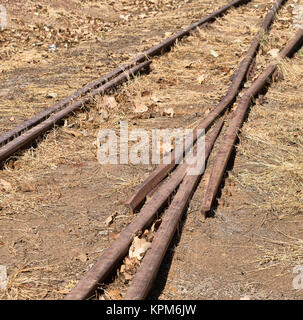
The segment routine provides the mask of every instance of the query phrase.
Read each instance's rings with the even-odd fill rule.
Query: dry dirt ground
[[[152,171],[154,165],[100,165],[97,160],[96,138],[100,129],[109,128],[119,131],[121,119],[129,121],[129,129],[193,128],[226,92],[234,72],[273,1],[255,0],[244,6],[229,10],[227,14],[178,43],[170,52],[154,60],[149,74],[138,77],[112,93],[117,105],[107,104],[99,97],[80,112],[68,118],[63,126],[54,128],[34,146],[9,161],[0,173],[0,264],[8,268],[8,289],[0,291],[0,299],[62,299],[130,221],[134,218],[124,206],[124,201],[141,181]],[[223,135],[219,138],[208,162],[207,168],[166,256],[149,299],[303,299],[303,290],[293,289],[294,267],[303,264],[303,187],[303,110],[302,78],[303,66],[303,49],[292,60],[280,62],[280,79],[274,83],[263,97],[256,100],[241,131],[238,144],[212,217],[202,223],[199,210],[214,157]],[[6,131],[122,63],[226,3],[228,1],[139,1],[46,1],[40,0],[17,4],[13,1],[1,1],[7,9],[8,28],[0,33],[0,98],[0,132]],[[287,1],[276,17],[269,35],[264,37],[256,61],[255,78],[272,59],[276,49],[280,49],[295,34],[293,9],[300,1]],[[99,299],[122,299],[128,284],[118,278],[113,283],[102,286]],[[113,213],[116,217],[109,227],[104,222]],[[135,112],[140,108],[146,111],[141,113]],[[57,50],[49,49],[53,43]],[[166,114],[171,107],[173,114]]]

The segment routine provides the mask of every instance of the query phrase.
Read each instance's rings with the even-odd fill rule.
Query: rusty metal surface
[[[142,209],[133,221],[121,232],[119,236],[108,249],[104,252],[96,263],[84,276],[75,287],[65,298],[65,300],[81,300],[89,298],[93,294],[99,283],[102,283],[111,272],[126,254],[137,232],[142,230],[148,226],[155,217],[159,209],[161,209],[168,199],[180,184],[186,174],[188,166],[187,163],[182,163],[175,171],[155,192],[150,200]]]
[[[5,133],[0,136],[0,146],[2,146],[15,138],[21,134],[25,131],[31,128],[44,120],[53,113],[58,111],[69,104],[69,103],[73,103],[74,100],[88,93],[92,90],[100,86],[109,81],[123,72],[129,69],[134,66],[134,62],[129,64],[118,67],[107,74],[92,82],[88,84],[84,87],[72,94],[57,103],[51,107],[40,113],[32,118],[25,121],[13,129]]]
[[[92,91],[90,95],[83,98],[73,103],[67,107],[58,112],[53,114],[48,118],[42,122],[32,128],[13,140],[9,142],[0,148],[0,162],[6,159],[15,152],[29,144],[39,136],[44,133],[50,129],[59,121],[70,114],[78,109],[92,97],[98,94],[102,94],[106,91],[115,87],[132,77],[137,73],[145,69],[150,65],[151,61],[146,61],[128,70],[121,74],[117,77],[109,81],[100,87]]]
[[[226,5],[184,29],[151,48],[145,52],[132,59],[129,63],[123,65],[116,68],[105,75],[92,82],[65,98],[46,110],[31,118],[25,121],[13,129],[8,131],[0,136],[0,147],[17,137],[24,132],[48,118],[52,114],[58,111],[74,101],[76,99],[87,94],[92,90],[100,86],[109,81],[123,72],[131,68],[138,63],[141,63],[157,55],[161,54],[175,44],[177,40],[181,39],[195,29],[206,23],[214,20],[232,7],[238,6],[251,0],[235,0]]]
[[[286,0],[278,0],[274,5],[266,16],[258,33],[254,38],[246,54],[235,73],[231,84],[226,94],[220,102],[210,112],[194,130],[193,134],[194,136],[194,142],[197,138],[197,130],[207,130],[212,123],[229,107],[232,105],[235,100],[242,85],[246,75],[259,47],[263,34],[267,31],[277,11]],[[125,204],[133,213],[143,201],[147,194],[174,168],[175,164],[183,157],[183,153],[175,154],[174,150],[167,156],[171,156],[171,164],[161,164],[154,170],[148,178],[143,181],[126,201]],[[186,146],[184,151],[186,152]]]
[[[152,243],[151,249],[148,250],[124,297],[125,300],[141,300],[145,299],[152,286],[166,252],[175,233],[180,220],[193,193],[203,171],[196,175],[186,175],[166,213],[164,215],[163,220],[156,234]],[[223,121],[221,119],[210,134],[206,137],[205,144],[205,154],[198,154],[197,161],[206,161],[218,136],[223,125]]]
[[[126,254],[136,233],[149,225],[155,217],[159,209],[166,203],[168,199],[180,184],[186,174],[187,164],[183,162],[175,171],[155,192],[150,200],[142,209],[130,224],[121,232],[119,236],[105,252],[101,256],[97,262],[84,276],[77,285],[65,298],[68,300],[79,300],[89,298],[91,294],[93,294],[99,283],[102,283],[117,264]]]
[[[277,67],[278,61],[268,66],[255,81],[249,89],[247,89],[241,98],[236,109],[233,114],[219,150],[214,162],[211,174],[204,197],[201,212],[205,215],[210,211],[223,177],[227,164],[233,150],[234,144],[237,138],[238,132],[244,121],[247,110],[252,100],[269,81]],[[290,57],[297,48],[301,46],[303,41],[303,29],[300,29],[279,54],[279,58]]]

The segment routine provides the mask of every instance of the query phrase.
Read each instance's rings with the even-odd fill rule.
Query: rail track
[[[153,47],[133,59],[127,64],[118,67],[112,71],[89,84],[57,103],[53,106],[30,119],[27,120],[11,130],[0,136],[0,163],[19,150],[33,142],[37,137],[43,134],[61,120],[73,112],[79,109],[92,98],[97,95],[103,94],[108,91],[116,87],[123,82],[131,78],[140,72],[144,72],[151,63],[152,57],[162,54],[174,45],[177,41],[181,39],[192,31],[201,26],[213,21],[229,9],[236,6],[249,2],[248,0],[235,0],[212,13]]]
[[[99,285],[105,281],[117,268],[127,253],[135,237],[142,234],[145,229],[150,227],[158,214],[164,211],[161,224],[155,235],[150,248],[146,253],[123,299],[134,300],[140,300],[146,298],[152,286],[169,245],[175,233],[181,218],[203,174],[203,164],[200,163],[201,171],[195,175],[188,174],[189,167],[188,162],[178,165],[183,157],[188,157],[188,151],[192,148],[189,144],[184,146],[182,152],[173,151],[167,155],[171,160],[170,164],[161,164],[137,188],[125,203],[130,210],[138,213],[131,223],[120,233],[118,237],[64,299],[69,300],[81,300],[93,297]],[[194,143],[201,137],[197,134],[201,129],[207,132],[205,144],[205,157],[201,154],[196,154],[198,161],[206,162],[221,131],[223,126],[227,127],[223,139],[216,156],[201,207],[201,218],[205,219],[211,210],[225,173],[226,167],[232,153],[239,132],[252,101],[265,87],[269,85],[275,75],[279,61],[286,57],[290,58],[303,43],[303,29],[299,29],[297,33],[279,53],[279,57],[266,68],[240,98],[235,111],[230,111],[242,88],[243,83],[251,68],[264,34],[268,32],[277,12],[286,0],[277,0],[264,19],[260,29],[253,39],[249,48],[234,74],[231,85],[223,98],[194,129]],[[133,77],[137,74],[148,70],[154,56],[163,54],[167,51],[179,40],[188,35],[195,29],[214,21],[232,7],[245,4],[250,1],[237,0],[230,3],[205,17],[133,59],[129,63],[119,67],[79,90],[43,112],[21,124],[12,130],[0,136],[0,163],[5,161],[16,152],[29,145],[39,136],[45,133],[67,116],[80,108],[92,98],[97,95],[101,95]],[[172,199],[166,211],[162,209]]]

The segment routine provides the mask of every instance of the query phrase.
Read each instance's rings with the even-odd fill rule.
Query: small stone
[[[97,234],[100,235],[104,236],[108,235],[108,230],[103,230],[105,231],[101,231]]]
[[[54,51],[56,51],[56,46],[57,45],[53,44],[49,46],[49,50]]]
[[[57,93],[51,92],[49,92],[46,97],[47,98],[53,98],[53,99],[57,98],[58,94],[57,96]]]

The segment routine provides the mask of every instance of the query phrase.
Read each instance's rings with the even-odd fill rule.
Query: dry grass
[[[172,32],[195,21],[224,3],[225,1],[197,1],[194,5],[186,6],[180,15],[178,8],[184,1],[157,1],[153,3],[144,1],[125,3],[125,1],[115,1],[114,6],[111,1],[98,2],[82,3],[77,6],[73,3],[57,2],[57,9],[53,4],[46,1],[40,1],[38,6],[33,0],[26,3],[21,12],[18,5],[6,4],[10,19],[8,29],[0,33],[0,39],[5,44],[0,52],[2,59],[0,95],[1,99],[0,118],[0,132],[4,132],[55,103],[59,100],[117,66],[167,37],[166,31]],[[58,94],[56,99],[45,98],[49,92]],[[53,52],[48,49],[54,42],[58,49]],[[99,11],[103,13],[102,19],[98,18]],[[126,21],[122,16],[129,15]],[[30,20],[29,26],[24,22]],[[33,11],[39,14],[33,16]]]
[[[44,266],[42,267],[24,267],[17,270],[14,274],[9,277],[8,281],[7,288],[0,298],[3,298],[11,300],[18,300],[23,299],[27,300],[38,299],[42,299],[46,297],[50,289],[49,284],[44,282],[39,276],[40,272],[49,272],[54,271],[54,267],[48,266]],[[34,271],[40,271],[38,274]],[[30,274],[30,276],[27,275]]]
[[[302,49],[291,59],[285,59],[279,63],[280,79],[271,85],[264,99],[257,99],[255,105],[252,106],[248,119],[241,131],[240,139],[241,143],[237,146],[237,155],[240,159],[232,176],[235,182],[252,195],[251,199],[240,204],[239,209],[250,210],[262,216],[262,223],[277,221],[284,218],[296,216],[300,217],[303,211],[303,130],[303,113],[302,109],[303,103],[303,92],[297,89],[303,86],[302,75],[303,70]],[[302,241],[303,235],[301,234],[296,238],[287,233],[282,235],[279,231],[274,238],[261,238],[262,244],[259,248],[262,253],[258,259],[261,268],[276,267],[287,267],[302,263],[303,251]],[[272,58],[268,52],[272,49],[281,48],[296,31],[289,23],[292,19],[291,11],[286,6],[277,17],[284,15],[283,19],[278,19],[271,32],[263,41],[261,51],[266,55],[256,57],[258,64],[267,62]]]
[[[258,102],[252,109],[250,113],[249,120],[242,129],[241,139],[241,143],[238,148],[238,152],[246,158],[245,167],[241,172],[237,174],[237,181],[247,189],[259,195],[264,201],[255,203],[256,209],[264,211],[269,211],[273,213],[277,216],[281,214],[298,214],[302,213],[303,207],[302,203],[303,191],[303,163],[302,150],[303,146],[302,127],[303,120],[302,103],[303,95],[296,90],[302,85],[302,79],[298,76],[303,70],[303,65],[300,51],[292,61],[284,61],[280,68],[283,73],[284,80],[276,83],[270,88],[266,98],[266,102],[262,105]]]
[[[0,199],[0,223],[4,226],[8,219],[24,220],[26,224],[31,225],[33,217],[47,222],[57,211],[65,214],[59,220],[65,221],[66,217],[73,226],[83,224],[83,238],[78,239],[79,230],[66,246],[82,250],[86,238],[94,234],[97,219],[92,222],[85,208],[77,211],[74,205],[82,192],[94,183],[95,187],[85,199],[86,207],[98,197],[102,199],[101,209],[122,211],[123,201],[151,169],[145,166],[123,168],[118,170],[108,167],[96,168],[96,138],[99,130],[105,128],[119,130],[119,120],[129,120],[129,129],[141,127],[148,129],[175,127],[190,128],[205,115],[223,96],[230,83],[230,78],[247,49],[261,21],[255,18],[266,12],[263,1],[259,0],[250,5],[232,10],[225,16],[184,40],[163,57],[154,60],[151,74],[136,78],[131,82],[122,86],[114,95],[118,103],[117,109],[109,111],[109,120],[103,121],[100,116],[103,106],[98,101],[92,102],[85,113],[78,113],[66,120],[65,127],[52,130],[39,144],[38,148],[28,150],[13,163],[8,164],[6,170],[0,172],[0,177],[11,184],[11,188],[3,192]],[[295,59],[280,65],[285,79],[274,84],[266,96],[266,104],[257,103],[251,110],[248,121],[243,128],[238,153],[242,163],[234,173],[234,179],[247,190],[263,198],[260,202],[250,202],[245,208],[257,210],[262,214],[269,212],[274,218],[282,214],[296,214],[302,211],[302,125],[301,98],[297,89],[301,87],[302,59],[299,53]],[[226,2],[222,1],[197,1],[184,11],[165,10],[156,17],[151,17],[124,25],[105,37],[104,43],[117,40],[128,31],[133,33],[136,45],[146,30],[149,41],[142,42],[138,48],[130,47],[126,55],[123,51],[131,42],[100,53],[99,45],[84,44],[72,50],[69,57],[66,52],[50,58],[46,69],[56,62],[61,62],[50,72],[45,74],[45,86],[31,83],[17,99],[3,102],[6,119],[13,116],[19,120],[24,119],[51,104],[44,97],[47,92],[58,92],[58,100],[97,76],[86,65],[98,66],[98,58],[107,61],[98,67],[98,72],[103,73],[117,64],[158,42],[168,30],[172,31],[195,20]],[[0,298],[17,299],[61,298],[70,284],[77,280],[89,264],[75,265],[71,257],[56,259],[57,264],[40,262],[35,265],[27,264],[27,256],[16,247],[13,255],[14,265],[10,270],[9,288]],[[282,20],[273,27],[273,37],[266,38],[262,46],[264,53],[257,56],[258,73],[271,58],[267,52],[279,44],[279,48],[292,35],[293,29]],[[145,103],[150,110],[141,116],[134,112],[134,102]],[[297,253],[289,256],[294,261],[299,261],[302,247],[294,239],[294,247]],[[91,239],[89,256],[93,261],[98,255],[95,242]],[[48,279],[67,279],[63,283],[56,285],[41,280],[44,276]],[[88,176],[82,177],[82,164],[92,164]],[[173,118],[161,115],[166,108],[173,108],[175,113]],[[14,126],[14,121],[1,123],[1,130]],[[282,261],[284,252],[273,251],[273,255]],[[280,14],[283,18],[291,16],[287,9],[283,9]],[[53,242],[44,234],[44,242],[52,246]],[[35,249],[35,237],[26,245]],[[65,211],[60,209],[62,196],[65,201]],[[106,242],[101,242],[98,248],[107,246],[111,239]],[[67,239],[71,236],[67,230],[62,238]],[[219,57],[212,56],[210,50],[215,50]],[[60,76],[54,78],[54,72],[60,70]],[[33,72],[33,78],[42,66],[38,63],[39,68]],[[7,244],[9,237],[6,233],[3,242]],[[65,129],[74,130],[77,134],[68,133]],[[204,79],[201,83],[196,79],[202,75]],[[73,167],[71,175],[63,175]],[[63,269],[68,260],[70,268]],[[152,31],[157,19],[157,30]],[[120,232],[119,225],[113,232]],[[269,259],[267,251],[263,259]],[[73,273],[75,267],[80,274]],[[30,102],[31,96],[37,100]],[[95,179],[102,177],[102,182]],[[113,56],[115,50],[120,52]],[[29,288],[27,282],[33,283]],[[77,49],[82,53],[77,55]]]
[[[284,272],[289,273],[290,271],[290,266],[302,265],[303,261],[303,239],[293,237],[284,233],[278,232],[283,235],[283,240],[277,240],[266,238],[260,239],[267,244],[265,245],[267,246],[261,245],[258,247],[259,251],[263,253],[258,259],[254,261],[250,261],[250,263],[256,263],[259,265],[258,270],[265,270],[278,267],[280,271],[279,275],[283,275]]]
[[[119,103],[118,109],[110,111],[108,121],[103,121],[99,114],[99,102],[92,103],[84,114],[80,112],[66,121],[64,128],[55,128],[39,142],[38,148],[26,150],[16,161],[8,163],[5,170],[0,173],[0,178],[6,181],[6,187],[1,190],[0,211],[1,240],[7,261],[9,280],[8,290],[1,293],[1,299],[37,299],[62,297],[68,285],[75,282],[81,276],[75,273],[88,268],[89,262],[80,264],[75,258],[82,250],[92,260],[97,259],[101,249],[107,246],[111,239],[112,234],[120,232],[121,226],[113,227],[108,230],[108,239],[98,243],[95,229],[101,222],[91,217],[95,202],[102,201],[98,208],[109,215],[113,209],[124,213],[123,202],[129,192],[129,188],[134,188],[144,176],[147,168],[129,168],[124,172],[107,167],[97,168],[96,149],[97,132],[102,128],[119,128],[118,121],[123,117],[128,118],[129,110],[117,93],[116,98]],[[26,51],[7,56],[7,66],[12,66],[9,71],[2,73],[1,78],[9,78],[4,89],[8,90],[2,100],[1,115],[1,130],[6,130],[53,103],[44,96],[49,92],[58,93],[58,100],[98,76],[86,67],[91,64],[99,73],[103,73],[135,54],[160,41],[168,30],[175,31],[181,24],[188,25],[225,1],[211,2],[211,6],[203,1],[197,6],[179,16],[179,12],[172,10],[160,12],[157,18],[157,30],[154,29],[155,17],[148,18],[141,22],[131,23],[118,27],[104,40],[104,44],[112,43],[113,47],[100,52],[100,43],[82,43],[69,49],[59,48],[57,52],[48,54],[48,58],[40,59],[39,55],[48,49],[42,47],[31,51],[26,47],[19,49]],[[18,95],[15,94],[19,84],[14,82],[19,73],[28,75],[27,79]],[[134,37],[133,43],[120,44],[121,34],[125,35],[126,29],[130,30]],[[133,89],[125,85],[121,91],[133,101]],[[148,42],[143,42],[138,48],[134,48],[140,41],[146,28],[151,29],[147,34]],[[83,164],[93,167],[85,178],[82,172]],[[137,78],[132,82],[140,87],[147,77]],[[143,123],[151,118],[138,119],[138,115],[133,113],[132,118]],[[90,190],[83,201],[79,200],[84,190]],[[160,117],[166,127],[170,118]],[[67,218],[68,222],[66,229],[56,229],[65,223]],[[26,58],[19,71],[20,57]],[[120,222],[124,225],[129,218],[125,216]],[[170,91],[166,99],[170,100],[172,96]],[[151,120],[150,127],[157,124]],[[177,16],[179,23],[173,21]],[[88,249],[85,243],[91,243]],[[164,96],[163,89],[159,94]],[[57,252],[58,245],[62,249]],[[175,96],[176,102],[180,96]],[[199,45],[204,44],[201,39]]]

